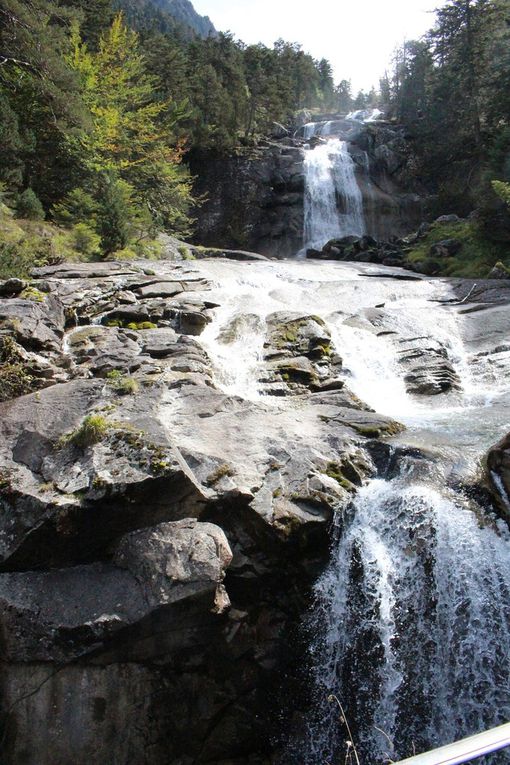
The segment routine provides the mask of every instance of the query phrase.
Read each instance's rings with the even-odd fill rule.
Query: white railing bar
[[[401,761],[394,765],[455,765],[469,762],[474,759],[510,746],[510,722],[500,726],[453,743],[409,758]]]

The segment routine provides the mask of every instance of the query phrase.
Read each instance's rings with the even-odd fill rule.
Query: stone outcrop
[[[293,256],[302,246],[304,219],[304,178],[303,167],[304,151],[302,142],[286,138],[279,141],[267,141],[257,148],[239,150],[238,154],[230,157],[192,156],[190,163],[192,174],[195,167],[201,169],[196,184],[197,195],[206,195],[197,223],[196,241],[205,246],[242,248],[281,258]]]
[[[375,439],[399,432],[399,424],[370,410],[349,391],[342,370],[342,360],[322,319],[303,313],[276,312],[269,316],[258,383],[265,398],[247,400],[224,393],[216,384],[214,368],[199,338],[216,311],[209,281],[186,263],[72,264],[42,268],[29,286],[0,285],[0,350],[11,384],[0,405],[0,549],[2,757],[13,765],[92,765],[107,762],[160,765],[269,763],[272,737],[281,725],[279,690],[283,676],[295,677],[302,650],[294,632],[310,597],[310,587],[327,559],[331,518],[349,505],[355,488],[376,469],[370,453]],[[221,339],[228,346],[236,336],[234,326]]]
[[[335,260],[347,262],[372,263],[395,267],[407,268],[406,254],[403,241],[394,236],[391,241],[381,242],[368,235],[362,237],[348,236],[326,242],[322,250],[308,249],[306,253],[306,258],[320,260]]]
[[[405,368],[404,381],[408,392],[415,395],[436,395],[461,389],[461,382],[448,356],[448,352],[444,345],[432,338],[410,338],[400,341],[401,347],[399,351],[399,364]]]

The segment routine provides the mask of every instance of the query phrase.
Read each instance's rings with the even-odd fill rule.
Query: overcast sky
[[[288,41],[301,43],[304,49],[316,58],[328,58],[334,68],[335,80],[351,78],[354,91],[377,86],[379,77],[388,66],[394,48],[404,40],[419,37],[432,26],[434,17],[432,11],[442,4],[441,0],[314,0],[306,0],[301,4],[293,0],[192,0],[194,6],[200,14],[209,16],[219,31],[229,31],[246,43],[262,42],[269,46],[280,37]]]

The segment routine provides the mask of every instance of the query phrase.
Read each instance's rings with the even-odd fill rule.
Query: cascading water
[[[345,761],[345,732],[336,705],[327,699],[335,694],[345,709],[363,765],[380,765],[510,720],[510,543],[508,531],[478,504],[453,488],[474,473],[480,455],[510,428],[508,394],[510,311],[499,306],[479,314],[451,304],[453,294],[447,280],[406,282],[384,278],[398,274],[394,270],[362,264],[294,262],[240,264],[205,260],[192,266],[218,285],[212,297],[222,306],[201,338],[215,366],[217,382],[229,393],[261,400],[260,379],[267,316],[276,311],[319,315],[330,329],[334,347],[342,355],[346,385],[381,413],[393,415],[408,427],[399,444],[421,449],[422,459],[401,458],[400,469],[361,488],[345,516],[337,519],[331,563],[317,583],[311,625],[310,681],[314,702],[301,735],[297,735],[284,760],[285,765],[332,765]],[[401,349],[422,338],[439,341],[463,387],[442,396],[415,396],[406,391]],[[304,429],[313,427],[313,416],[306,417],[306,397],[271,399],[274,424],[289,433],[295,423]],[[509,755],[499,754],[490,763],[509,762]],[[430,462],[422,456],[434,452]]]
[[[332,691],[341,700],[363,762],[378,763],[401,758],[510,720],[510,542],[493,527],[480,528],[476,517],[459,497],[444,495],[424,483],[397,478],[393,481],[375,480],[359,492],[328,569],[316,586],[317,604],[313,614],[315,641],[314,675],[316,704],[302,763],[337,762],[345,749],[337,712],[327,700]]]
[[[362,195],[356,180],[354,163],[348,151],[347,143],[338,139],[331,139],[306,153],[304,165],[305,177],[305,227],[304,234],[305,248],[321,248],[328,240],[350,235],[361,236],[365,231]]]

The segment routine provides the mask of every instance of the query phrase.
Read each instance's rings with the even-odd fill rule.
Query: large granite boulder
[[[105,652],[109,661],[143,658],[143,651],[137,637],[137,631],[147,634],[146,625],[158,622],[161,627],[167,622],[169,632],[185,601],[190,623],[203,620],[204,610],[222,613],[230,604],[221,583],[232,556],[224,533],[216,526],[190,519],[156,526],[126,535],[117,543],[113,563],[98,563],[40,572],[0,573],[0,601],[2,613],[2,659],[11,662],[32,662],[39,661],[68,662],[92,654],[96,657]],[[164,637],[169,633],[153,631],[151,657],[168,652],[170,646]]]

